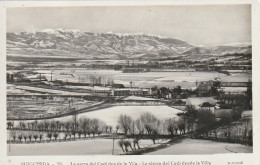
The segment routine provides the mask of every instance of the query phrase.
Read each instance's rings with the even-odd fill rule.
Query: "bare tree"
[[[14,125],[14,123],[10,121],[8,121],[7,124],[7,129],[12,129]]]
[[[57,133],[56,131],[53,135],[55,139],[56,141],[59,135],[58,131]]]
[[[42,139],[43,135],[40,131],[39,136],[40,142]]]
[[[21,142],[23,138],[23,134],[19,134],[18,137],[18,138],[20,141]]]
[[[90,123],[91,123],[90,127],[91,133],[92,133],[94,138],[95,134],[97,134],[99,130],[100,126],[100,121],[97,119],[91,119]]]
[[[64,134],[64,140],[66,140],[68,136],[68,133],[66,131]]]
[[[165,120],[164,124],[166,127],[168,132],[173,136],[175,131],[175,128],[177,124],[177,122],[174,118],[170,118],[170,119]]]
[[[48,131],[47,136],[51,141],[51,139],[53,135],[51,132],[49,132]]]
[[[55,121],[51,121],[50,127],[52,131],[55,131],[57,127],[56,122]]]
[[[77,132],[79,137],[80,138],[81,138],[82,132],[81,130],[77,130],[79,131]]]
[[[133,135],[134,135],[137,129],[136,126],[135,121],[133,120],[130,126],[129,133]]]
[[[114,127],[110,126],[109,127],[109,132],[111,133],[112,132],[112,128]]]
[[[157,129],[153,129],[152,131],[151,138],[154,144],[156,143],[156,139],[158,134],[158,130]]]
[[[74,137],[75,140],[76,136],[75,138],[76,134],[76,130],[72,129],[71,132],[71,133]]]
[[[29,132],[28,137],[30,141],[30,143],[33,137],[31,133],[30,134]]]
[[[105,127],[105,131],[107,134],[109,127],[107,124]]]
[[[66,121],[64,125],[64,126],[67,131],[68,132],[71,127],[71,121]]]
[[[125,150],[126,152],[130,151],[128,149],[129,146],[133,151],[132,145],[131,147],[131,142],[128,140],[124,140],[124,144]]]
[[[149,135],[151,134],[154,127],[155,121],[158,121],[158,119],[152,114],[148,112],[144,113],[140,116],[140,119],[143,124],[145,129]]]
[[[179,116],[178,124],[178,128],[180,132],[180,134],[185,134],[186,130],[186,122],[185,117],[181,116],[180,118]]]
[[[49,121],[44,121],[44,128],[46,132],[49,128],[49,124],[50,125]]]
[[[116,125],[116,133],[117,133],[120,127],[119,125]]]
[[[15,141],[17,136],[17,132],[13,130],[11,132],[10,130],[10,135],[13,139]]]
[[[135,138],[133,142],[134,144],[134,145],[135,150],[137,145],[138,149],[140,149],[139,142],[140,139],[138,138],[139,137]]]
[[[157,137],[160,132],[160,128],[159,130],[161,124],[160,120],[156,120],[155,119],[154,124],[152,127],[151,138],[154,144],[155,144]]]
[[[200,131],[204,132],[208,137],[208,131],[214,128],[216,123],[215,115],[209,110],[200,110],[197,114],[197,120],[198,126],[200,130]]]
[[[44,130],[44,123],[43,122],[39,122],[37,125],[37,129],[40,130]]]
[[[33,137],[35,140],[35,142],[38,138],[38,134],[34,134]]]
[[[24,122],[19,122],[20,129],[26,129],[26,126]]]
[[[27,137],[27,133],[25,133],[24,135],[23,133],[23,137],[24,139],[26,144]]]
[[[122,139],[120,139],[118,143],[121,148],[123,152],[125,152],[124,147],[124,140]]]
[[[56,122],[55,120],[56,128],[57,130],[61,130],[62,123],[61,125],[61,123],[58,119]]]
[[[135,122],[136,127],[139,134],[142,135],[144,134],[144,129],[145,131],[144,124],[140,119],[137,119]]]
[[[91,132],[90,131],[90,119],[86,118],[81,118],[79,121],[79,125],[82,130],[83,133],[86,138],[87,133]]]
[[[131,117],[127,115],[120,115],[118,122],[118,124],[122,130],[125,134],[126,136],[127,134],[130,129],[132,122],[133,121]]]

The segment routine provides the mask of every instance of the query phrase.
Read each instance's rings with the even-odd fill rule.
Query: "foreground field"
[[[95,138],[97,139],[92,139],[68,142],[56,142],[46,143],[24,144],[10,144],[7,149],[9,156],[17,156],[40,155],[111,155],[113,148],[113,139],[107,139]],[[154,152],[146,153],[148,155],[179,155],[202,154],[213,154],[236,153],[252,153],[253,149],[252,147],[246,146],[239,144],[224,143],[220,142],[215,142],[206,140],[186,139],[179,142],[181,143],[174,144],[166,148],[155,151]],[[152,141],[150,140],[141,140],[139,141],[141,148],[153,146]],[[114,140],[114,155],[122,154],[122,151],[118,144],[118,140]]]
[[[174,155],[193,154],[212,154],[231,153],[251,153],[253,152],[253,148],[251,147],[239,144],[235,144],[219,142],[215,142],[206,140],[188,139],[184,139],[181,143],[175,144],[169,147],[154,152],[148,153],[146,154],[151,155]]]
[[[10,146],[8,146],[8,155],[11,156],[17,156],[38,155],[110,155],[112,154],[113,144],[113,140],[111,139],[100,139],[96,138],[98,139],[92,139],[68,142],[58,142],[46,143],[24,144],[10,144]],[[122,151],[118,144],[118,140],[114,140],[114,154],[118,155],[118,154],[122,153]],[[152,140],[140,140],[140,147],[144,147],[152,144]]]

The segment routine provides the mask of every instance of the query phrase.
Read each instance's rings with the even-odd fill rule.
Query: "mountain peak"
[[[80,32],[80,30],[76,29],[66,29],[58,28],[54,29],[46,28],[48,29],[43,29],[39,32],[49,33],[62,32]]]

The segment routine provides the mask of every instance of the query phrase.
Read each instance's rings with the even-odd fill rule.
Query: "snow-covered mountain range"
[[[209,47],[196,47],[184,41],[177,39],[155,35],[137,33],[131,34],[107,33],[103,33],[81,32],[78,30],[46,29],[41,31],[29,33],[28,32],[12,33],[7,33],[7,54],[37,55],[60,56],[75,56],[87,58],[103,58],[118,59],[137,58],[150,59],[172,57],[182,55],[221,55],[229,53],[251,53],[251,44],[241,45],[228,45]]]

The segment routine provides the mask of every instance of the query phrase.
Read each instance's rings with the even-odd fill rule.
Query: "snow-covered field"
[[[140,115],[146,112],[149,112],[156,116],[159,119],[165,119],[173,117],[176,117],[176,114],[183,111],[181,111],[167,106],[116,106],[108,108],[107,108],[94,111],[90,112],[82,113],[77,115],[77,119],[85,117],[88,118],[96,118],[104,122],[108,125],[112,126],[114,130],[116,126],[120,115],[125,114],[130,116],[134,119],[136,119],[140,117]],[[75,117],[73,116],[65,116],[67,117],[63,117],[54,119],[49,119],[51,120],[55,120],[64,121],[71,120]],[[19,124],[19,121],[15,121],[15,125]]]
[[[33,91],[47,93],[52,94],[67,95],[77,95],[81,96],[84,95],[88,95],[86,94],[71,91],[67,92],[69,91],[60,90],[52,89],[43,88],[35,87],[26,86],[18,85],[20,86],[16,86],[16,89],[24,90]]]
[[[155,101],[160,99],[158,99],[145,97],[135,96],[129,96],[122,99],[123,100],[133,100],[146,101]]]
[[[223,87],[223,89],[222,87],[223,91],[227,93],[229,92],[233,93],[232,92],[238,93],[242,93],[247,91],[247,87]]]
[[[175,155],[194,154],[213,154],[230,153],[234,152],[239,153],[252,153],[253,151],[253,147],[251,147],[239,144],[233,144],[229,143],[217,142],[205,140],[190,139],[186,139],[181,142],[176,144],[174,144],[166,148],[156,151],[150,153],[146,153],[149,155]]]
[[[142,113],[149,112],[156,116],[159,119],[164,119],[172,117],[175,117],[177,113],[182,112],[182,111],[166,106],[114,106],[116,107],[112,107],[105,109],[103,109],[96,111],[80,114],[78,115],[79,119],[80,117],[97,118],[109,125],[110,125],[114,128],[116,127],[118,119],[121,114],[125,114],[130,116],[134,119],[135,119],[139,118]]]
[[[120,71],[110,70],[101,70],[103,69],[95,70],[89,70],[77,68],[78,69],[72,68],[58,68],[55,70],[44,70],[40,69],[36,72],[42,73],[49,81],[51,78],[51,71],[53,80],[59,80],[73,82],[77,82],[82,81],[90,83],[92,82],[91,76],[97,77],[101,77],[103,82],[109,78],[114,80],[114,83],[123,83],[126,87],[130,87],[130,81],[134,81],[134,86],[143,87],[152,87],[156,85],[159,87],[165,86],[166,87],[171,87],[179,85],[184,88],[190,88],[195,86],[195,81],[206,81],[214,79],[216,77],[221,77],[222,81],[235,82],[246,82],[250,79],[252,79],[252,74],[248,73],[240,73],[233,75],[229,76],[225,74],[214,72],[154,72],[132,73],[124,73]]]
[[[37,155],[112,155],[113,141],[112,139],[106,139],[96,138],[94,139],[82,140],[66,142],[56,142],[46,143],[24,144],[11,144],[7,146],[7,152],[9,156],[16,156]],[[122,151],[118,144],[118,140],[114,140],[114,154],[117,155],[121,153],[122,153]],[[144,147],[148,146],[152,144],[152,140],[140,140],[139,143],[140,147]]]
[[[83,108],[92,105],[97,102],[93,102],[76,98],[72,99],[57,98],[51,99],[43,99],[37,98],[39,99],[33,98],[8,98],[7,103],[7,111],[8,117],[12,117],[16,118],[21,117],[33,117],[46,116],[63,113]]]

